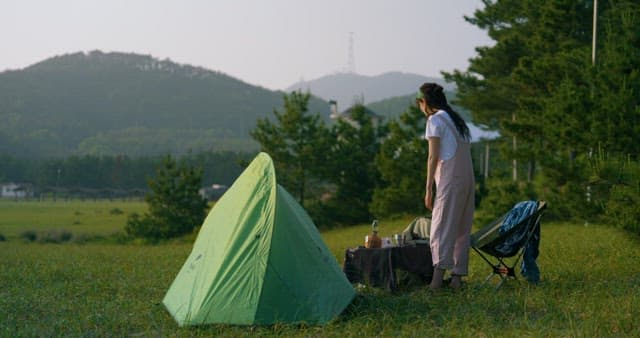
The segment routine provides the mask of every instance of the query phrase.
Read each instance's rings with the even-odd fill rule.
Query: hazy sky
[[[253,84],[273,89],[283,89],[301,79],[309,80],[347,69],[349,53],[349,35],[353,33],[353,51],[356,73],[375,76],[390,71],[400,71],[438,77],[441,70],[466,69],[469,58],[475,55],[475,47],[491,43],[485,32],[465,22],[462,15],[470,15],[483,4],[478,0],[180,0],[56,0],[0,0],[0,71],[22,68],[55,55],[94,50],[140,53],[219,71]]]

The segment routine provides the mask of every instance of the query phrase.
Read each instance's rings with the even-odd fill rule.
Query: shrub
[[[488,193],[481,201],[479,209],[481,212],[477,213],[475,223],[482,226],[485,225],[503,215],[508,211],[512,209],[515,204],[524,200],[536,200],[538,196],[534,193],[532,184],[524,182],[514,182],[510,180],[490,179],[485,182]]]
[[[614,157],[605,162],[615,170],[609,170],[612,174],[606,179],[610,186],[607,196],[604,215],[607,222],[608,223],[640,235],[640,210],[637,206],[640,201],[640,163],[628,158]]]
[[[135,214],[130,215],[124,230],[129,236],[147,239],[153,241],[181,236],[190,232],[204,221],[208,207],[207,201],[199,195],[199,191],[202,179],[202,169],[190,167],[185,164],[179,164],[168,155],[157,169],[155,178],[149,181],[151,193],[146,196],[149,212],[143,215]]]
[[[427,213],[427,209],[424,205],[424,185],[422,176],[416,175],[416,177],[406,177],[401,179],[397,182],[384,188],[379,188],[374,191],[372,201],[370,208],[373,214],[377,217],[387,217],[391,215],[398,214],[409,213],[417,215],[421,215]]]
[[[589,191],[595,191],[596,185],[590,180],[591,170],[590,159],[587,154],[568,157],[557,156],[543,160],[534,181],[538,198],[546,201],[550,206],[545,213],[545,220],[558,220],[593,221],[601,212],[598,202],[589,196]]]
[[[608,223],[622,228],[633,233],[640,234],[640,208],[638,208],[640,201],[640,186],[615,185],[610,192],[610,196],[605,213]]]
[[[64,230],[50,230],[45,232],[40,233],[37,238],[38,242],[43,243],[58,243],[69,242],[73,238],[73,234],[71,232]]]
[[[36,231],[32,230],[27,230],[20,233],[19,237],[28,242],[32,242],[36,240],[38,236],[37,235]]]
[[[4,235],[0,234],[0,242],[6,241],[6,239]]]
[[[305,208],[313,221],[317,228],[321,229],[325,229],[333,227],[335,225],[335,221],[331,214],[331,210],[326,204],[319,200],[310,200]]]
[[[132,213],[128,218],[127,223],[125,228],[126,234],[132,237],[155,237],[155,234],[163,231],[160,229],[156,229],[156,227],[151,216],[142,217],[139,213]]]
[[[123,232],[118,231],[110,235],[108,239],[118,244],[126,244],[132,241],[132,237]]]
[[[592,198],[603,210],[603,216],[606,223],[622,228],[633,233],[640,234],[640,210],[637,206],[640,201],[640,162],[631,158],[618,155],[610,155],[600,150],[591,161],[591,170],[590,183]]]
[[[121,209],[117,208],[114,208],[109,211],[109,213],[112,215],[120,215],[124,213]]]
[[[95,236],[91,236],[87,234],[77,234],[72,237],[71,242],[72,242],[76,244],[83,244],[90,241],[95,239]]]

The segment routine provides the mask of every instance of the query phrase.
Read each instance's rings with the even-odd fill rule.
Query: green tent
[[[317,324],[325,323],[340,314],[354,297],[355,291],[344,275],[335,258],[327,248],[309,215],[286,190],[276,183],[275,172],[271,158],[265,153],[261,153],[252,162],[212,209],[203,224],[189,256],[163,299],[163,303],[180,326],[216,323],[239,324],[263,324],[303,322]]]

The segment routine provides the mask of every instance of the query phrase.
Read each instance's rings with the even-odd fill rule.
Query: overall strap
[[[457,142],[460,143],[469,143],[465,140],[464,140],[453,123],[450,118],[445,117],[441,117],[441,118],[447,125],[452,131]],[[449,114],[445,111],[446,114],[448,115]]]

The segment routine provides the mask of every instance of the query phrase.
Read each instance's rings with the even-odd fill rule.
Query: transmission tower
[[[355,62],[354,51],[354,33],[350,31],[349,36],[348,57],[347,69],[347,73],[352,73],[352,74],[356,72]]]

